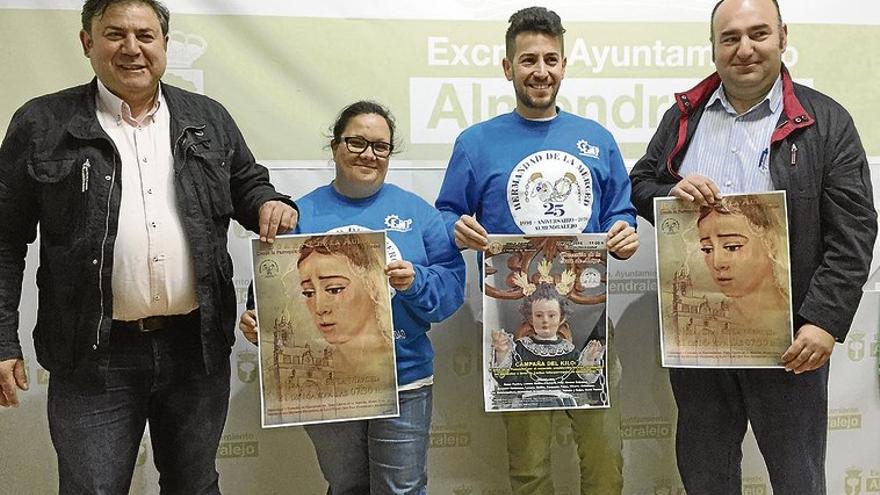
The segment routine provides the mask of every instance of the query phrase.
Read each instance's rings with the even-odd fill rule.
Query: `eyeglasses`
[[[348,150],[349,151],[356,154],[361,154],[366,151],[367,147],[372,148],[373,153],[376,157],[387,158],[391,153],[393,149],[393,145],[389,143],[381,141],[370,141],[361,137],[354,136],[352,137],[344,137],[343,140]]]

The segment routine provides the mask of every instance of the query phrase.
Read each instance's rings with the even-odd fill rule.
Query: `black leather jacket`
[[[85,374],[100,378],[106,374],[113,300],[111,280],[121,195],[120,158],[113,142],[102,129],[96,117],[96,81],[32,100],[15,112],[0,150],[0,336],[0,360],[23,356],[18,338],[18,310],[27,245],[35,240],[39,224],[40,240],[40,264],[36,276],[39,293],[37,324],[33,334],[38,362],[50,372]],[[236,300],[231,280],[233,268],[227,249],[227,229],[231,217],[252,231],[258,228],[258,208],[266,201],[276,199],[292,204],[288,197],[277,193],[268,180],[268,170],[257,164],[230,115],[220,104],[204,96],[163,84],[161,88],[169,109],[177,207],[193,258],[201,317],[201,332],[205,363],[209,372],[228,355],[235,338]]]
[[[792,300],[796,330],[807,321],[823,328],[841,342],[845,339],[861,298],[862,288],[867,278],[878,228],[867,158],[852,119],[846,110],[828,96],[793,82],[784,66],[782,70],[784,111],[771,137],[770,156],[770,174],[775,189],[786,191],[791,261]],[[719,75],[713,74],[691,90],[675,95],[676,103],[665,114],[643,157],[635,165],[631,173],[633,203],[641,216],[653,223],[653,197],[668,196],[672,188],[681,178],[678,171],[709,97],[721,83]]]

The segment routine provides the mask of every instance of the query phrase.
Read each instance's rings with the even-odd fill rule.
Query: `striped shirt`
[[[708,177],[716,183],[722,194],[739,193],[753,193],[773,190],[769,169],[769,153],[770,139],[783,110],[781,77],[779,77],[765,98],[744,113],[738,114],[727,98],[722,84],[710,97],[679,171],[682,176],[697,174]]]

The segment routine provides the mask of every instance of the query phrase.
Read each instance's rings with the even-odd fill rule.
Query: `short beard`
[[[540,110],[545,110],[549,108],[555,107],[557,95],[559,90],[559,85],[554,86],[553,92],[546,105],[538,104],[533,98],[528,95],[528,91],[525,85],[522,86],[514,85],[515,94],[517,100],[517,104],[521,104],[529,109]]]

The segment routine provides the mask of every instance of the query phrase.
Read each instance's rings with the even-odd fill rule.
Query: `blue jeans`
[[[218,474],[215,468],[215,459],[228,408],[230,364],[207,375],[204,370],[197,316],[191,325],[142,333],[135,330],[120,330],[114,327],[111,335],[109,370],[106,387],[102,389],[90,383],[84,383],[74,377],[51,374],[48,393],[48,415],[51,437],[58,457],[60,494],[127,494],[145,425],[149,422],[154,461],[160,476],[159,483],[162,494],[219,494]]]
[[[824,495],[826,491],[825,466],[827,423],[827,385],[829,368],[827,364],[820,369],[798,375],[779,369],[669,369],[669,376],[678,408],[676,451],[679,471],[687,493],[701,494],[738,495],[742,492],[742,443],[749,422],[767,467],[774,495]]]
[[[321,470],[328,484],[328,495],[422,495],[427,493],[427,455],[432,409],[432,386],[426,386],[415,390],[401,391],[399,395],[400,417],[394,418],[354,421],[304,426],[315,448]]]

